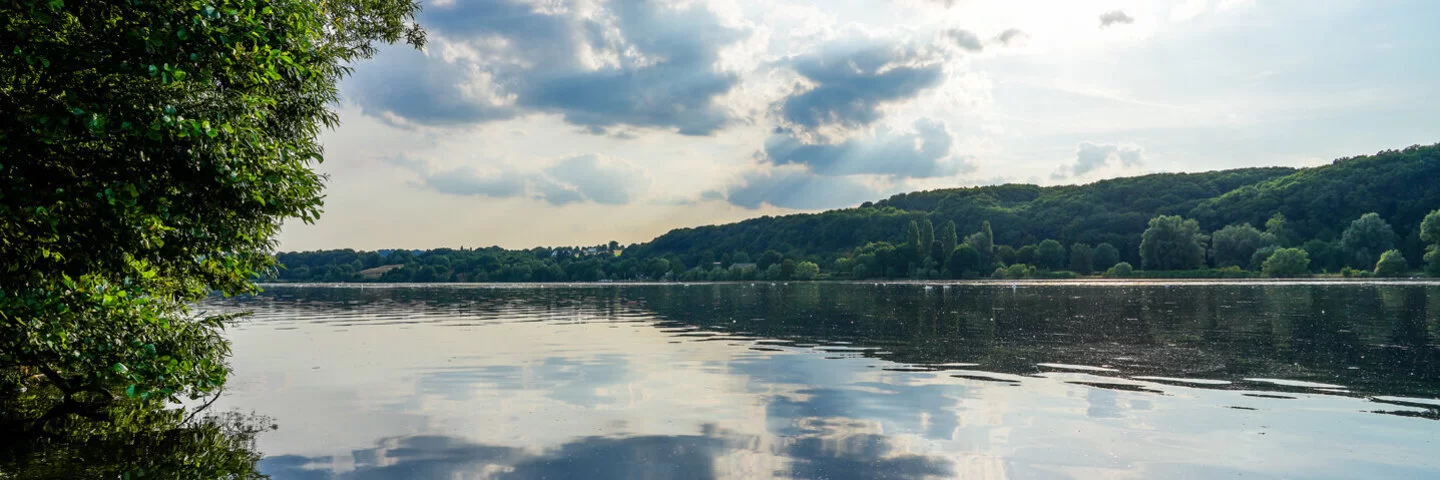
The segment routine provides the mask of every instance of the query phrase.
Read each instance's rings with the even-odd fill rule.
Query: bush
[[[1119,262],[1111,267],[1105,272],[1104,276],[1108,278],[1125,278],[1133,276],[1134,272],[1133,266],[1127,262]]]
[[[1038,270],[1033,266],[1022,264],[1014,264],[1007,267],[997,268],[992,275],[993,278],[1002,279],[1018,279],[1033,278]]]
[[[1201,279],[1224,278],[1252,278],[1258,275],[1254,272],[1248,271],[1235,266],[1230,266],[1225,268],[1219,269],[1175,270],[1141,270],[1134,275],[1140,278],[1165,279]]]
[[[1404,276],[1408,269],[1408,264],[1402,253],[1398,250],[1392,249],[1383,253],[1380,258],[1375,267],[1374,274],[1378,277],[1395,277]]]
[[[1308,274],[1310,261],[1308,253],[1304,249],[1292,248],[1278,249],[1264,261],[1262,268],[1265,275],[1272,277],[1296,277]]]

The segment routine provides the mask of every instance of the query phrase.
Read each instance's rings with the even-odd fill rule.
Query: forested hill
[[[1273,167],[1197,173],[1170,173],[1104,180],[1090,184],[1047,187],[1013,184],[905,193],[859,207],[818,213],[756,218],[732,224],[676,229],[638,247],[636,253],[644,257],[674,255],[697,258],[737,251],[749,252],[753,255],[769,250],[824,256],[837,255],[870,242],[889,242],[897,245],[906,241],[906,226],[913,220],[929,219],[936,226],[954,220],[961,235],[978,231],[985,220],[992,224],[995,244],[1018,247],[1056,238],[1064,245],[1080,242],[1091,244],[1110,243],[1122,251],[1122,258],[1137,264],[1140,235],[1155,215],[1187,215],[1199,205],[1240,187],[1295,174],[1296,169]]]
[[[1084,273],[1123,261],[1135,265],[1183,265],[1182,269],[1231,267],[1256,271],[1276,248],[1303,247],[1308,263],[1292,269],[1334,272],[1345,266],[1369,271],[1384,251],[1399,250],[1392,267],[1413,270],[1433,258],[1440,266],[1440,252],[1426,257],[1427,244],[1440,243],[1440,232],[1422,240],[1421,221],[1440,207],[1440,148],[1439,144],[1334,160],[1331,164],[1312,168],[1252,168],[1196,173],[1173,173],[1111,179],[1088,184],[1046,187],[1014,184],[905,193],[857,207],[810,214],[762,217],[731,224],[676,229],[648,242],[619,249],[618,245],[517,250],[487,249],[384,253],[343,250],[280,254],[283,269],[277,279],[291,281],[377,280],[386,281],[559,281],[568,280],[804,278],[829,275],[852,278],[913,276],[918,278],[986,276],[995,267],[1020,266],[1016,273],[1072,270]],[[1185,230],[1183,262],[1147,261],[1141,254],[1142,235],[1158,216],[1176,216],[1170,230]],[[969,245],[979,252],[979,259],[952,256]],[[760,270],[747,274],[731,265]]]

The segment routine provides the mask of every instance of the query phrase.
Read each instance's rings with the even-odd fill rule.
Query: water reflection
[[[1440,461],[1431,452],[1440,435],[1440,361],[1434,336],[1440,315],[1440,287],[1424,285],[996,286],[987,285],[733,284],[717,285],[538,287],[312,288],[278,287],[258,298],[213,301],[211,309],[255,309],[253,321],[234,331],[236,380],[226,406],[257,410],[276,417],[282,429],[260,437],[261,469],[277,478],[1075,478],[1210,476],[1431,478],[1440,474]]]

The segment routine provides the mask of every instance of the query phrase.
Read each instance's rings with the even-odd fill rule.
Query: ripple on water
[[[1135,376],[1130,379],[1149,381],[1206,386],[1221,386],[1234,384],[1232,382],[1223,380],[1205,379],[1181,378],[1157,376]]]
[[[1341,385],[1295,380],[1264,378],[1246,378],[1245,381],[1291,387],[1321,389],[1347,389],[1348,387]]]
[[[1041,367],[1064,370],[1098,372],[1119,372],[1119,370],[1113,368],[1097,366],[1080,365],[1056,363],[1038,363],[1037,366]]]

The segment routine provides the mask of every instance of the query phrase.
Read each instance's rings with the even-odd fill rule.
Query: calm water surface
[[[1440,285],[1076,284],[1059,285],[759,284],[716,285],[272,287],[261,297],[210,301],[208,310],[253,310],[255,315],[232,331],[235,374],[219,406],[272,417],[279,429],[261,436],[262,470],[277,479],[384,479],[957,478],[1440,478]]]

